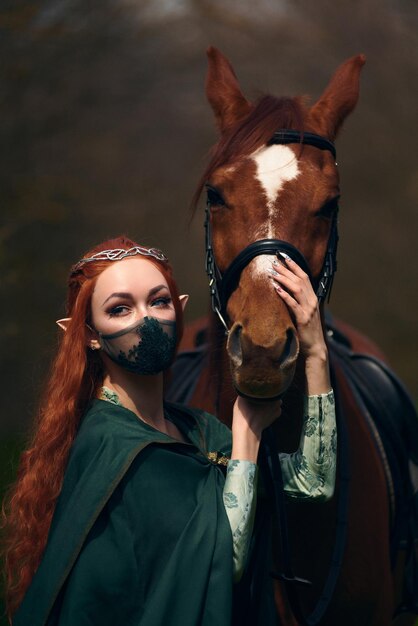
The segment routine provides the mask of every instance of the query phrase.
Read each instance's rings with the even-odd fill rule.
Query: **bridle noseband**
[[[329,300],[334,274],[337,268],[336,256],[338,240],[337,219],[337,212],[333,215],[328,245],[320,275],[317,279],[313,279],[307,261],[301,252],[289,242],[277,239],[260,239],[250,244],[239,253],[222,274],[216,264],[213,253],[211,228],[209,211],[211,206],[207,202],[205,215],[206,247],[206,270],[209,280],[212,307],[228,334],[230,330],[225,320],[227,303],[232,293],[238,285],[241,273],[254,257],[261,255],[276,255],[281,252],[291,257],[308,275],[315,290],[319,301],[322,302],[328,296]],[[280,130],[275,132],[268,145],[297,143],[312,146],[319,149],[330,151],[335,159],[336,153],[334,144],[322,136],[307,132],[303,133],[295,130]]]

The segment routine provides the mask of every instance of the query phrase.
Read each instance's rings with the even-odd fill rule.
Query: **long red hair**
[[[87,348],[88,337],[86,323],[90,318],[91,299],[97,278],[108,266],[110,261],[102,260],[86,263],[70,273],[67,300],[67,315],[71,318],[66,331],[62,335],[40,406],[31,442],[27,450],[22,453],[16,482],[10,490],[3,506],[3,516],[7,611],[10,618],[20,603],[39,565],[46,543],[57,499],[60,493],[69,452],[78,429],[81,418],[102,384],[104,374],[100,354]],[[174,303],[177,325],[177,346],[181,339],[183,330],[183,312],[170,264],[148,256],[149,261],[157,266],[166,279]],[[101,251],[111,249],[129,249],[139,244],[122,236],[101,243],[83,256],[89,257]]]

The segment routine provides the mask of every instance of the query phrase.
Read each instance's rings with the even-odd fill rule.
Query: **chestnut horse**
[[[253,104],[244,97],[230,62],[216,48],[210,48],[206,92],[220,131],[220,138],[197,191],[196,201],[205,186],[207,191],[207,263],[215,312],[211,326],[208,352],[212,358],[203,362],[190,404],[217,414],[223,422],[230,424],[232,404],[237,392],[250,398],[263,399],[283,396],[283,410],[276,432],[280,450],[291,451],[297,448],[302,423],[303,367],[295,325],[287,308],[271,287],[267,270],[278,249],[286,251],[309,272],[323,308],[324,299],[332,281],[337,240],[336,225],[339,195],[339,177],[333,142],[345,118],[356,107],[359,91],[359,75],[366,58],[362,54],[349,59],[338,68],[319,100],[309,108],[301,98],[277,98],[265,95]],[[329,626],[385,626],[390,625],[397,601],[388,538],[390,534],[390,505],[383,464],[369,427],[355,401],[339,364],[332,361],[333,380],[338,382],[340,400],[346,417],[350,471],[349,500],[345,546],[334,592],[320,623]],[[327,504],[287,503],[291,555],[296,574],[313,582],[311,587],[300,590],[299,597],[302,610],[309,615],[321,594],[333,556],[338,498],[343,486],[337,481],[336,496]],[[278,581],[274,586],[280,624],[299,624],[290,608],[284,587]],[[346,326],[354,350],[382,356],[371,342]],[[204,330],[207,320],[190,326],[186,331],[183,348],[191,348],[199,330]]]

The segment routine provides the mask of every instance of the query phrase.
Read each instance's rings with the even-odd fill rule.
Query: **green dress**
[[[182,444],[142,422],[130,410],[96,399],[84,418],[73,446],[42,562],[13,621],[13,626],[163,626],[230,626],[232,595],[232,536],[222,497],[225,474],[215,458],[230,455],[231,432],[213,417],[203,412],[173,405],[166,406],[169,416],[192,443]]]
[[[13,620],[13,626],[200,626],[230,626],[232,622],[232,596],[241,593],[248,595],[246,586],[233,588],[233,578],[239,580],[243,569],[255,511],[256,467],[250,461],[228,461],[232,446],[231,431],[214,417],[202,411],[173,404],[165,404],[166,416],[175,423],[189,443],[181,443],[147,425],[115,399],[105,396],[106,400],[95,400],[83,420],[71,452],[43,558],[23,601]],[[331,393],[305,398],[305,418],[299,448],[294,454],[280,454],[285,492],[289,496],[317,500],[331,498],[335,476],[335,415],[333,397]],[[263,599],[258,610],[260,624],[271,626],[277,623],[267,560]],[[224,466],[228,464],[228,475],[225,483]]]

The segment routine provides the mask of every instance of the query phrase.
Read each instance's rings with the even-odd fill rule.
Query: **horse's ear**
[[[365,55],[361,54],[347,60],[337,68],[328,85],[320,98],[310,109],[310,117],[312,122],[315,127],[319,127],[319,131],[332,140],[335,138],[341,126],[345,119],[352,111],[355,107],[359,96],[359,82],[360,72],[366,60]]]
[[[207,49],[208,63],[208,71],[206,79],[206,95],[215,115],[217,124],[221,132],[223,132],[236,122],[246,116],[251,111],[251,105],[246,99],[242,93],[235,73],[228,59],[217,49],[211,46]]]

